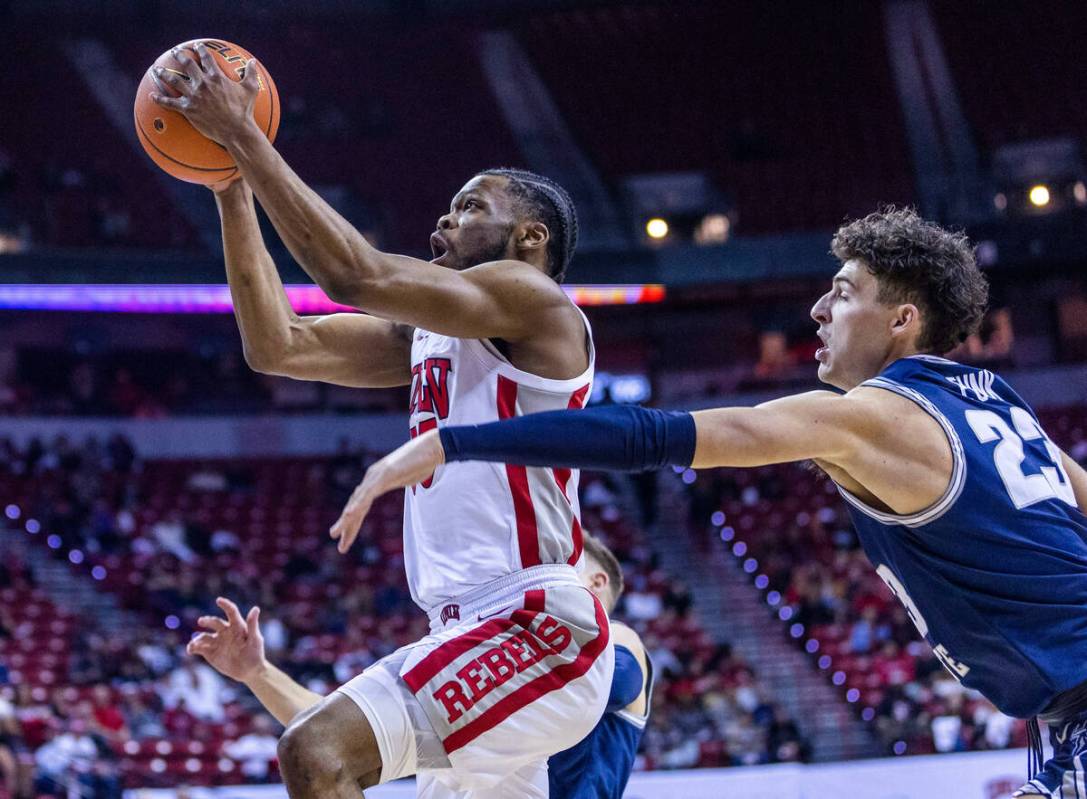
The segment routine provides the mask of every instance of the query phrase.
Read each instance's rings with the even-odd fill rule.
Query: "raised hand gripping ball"
[[[199,133],[181,113],[158,105],[151,98],[151,93],[160,91],[152,77],[152,71],[156,65],[184,76],[184,72],[171,53],[175,48],[171,48],[157,59],[144,75],[138,89],[134,107],[135,124],[140,142],[150,158],[162,169],[173,176],[185,181],[207,185],[231,179],[238,173],[237,165],[224,147]],[[177,45],[176,49],[188,51],[191,58],[199,64],[199,58],[193,49],[197,43],[203,43],[226,75],[236,81],[241,81],[246,63],[254,57],[246,50],[232,43],[216,39],[194,39]],[[280,118],[280,103],[274,82],[262,64],[255,62],[258,73],[259,90],[253,109],[254,119],[271,142],[275,140]],[[163,86],[167,93],[172,93],[168,86]]]

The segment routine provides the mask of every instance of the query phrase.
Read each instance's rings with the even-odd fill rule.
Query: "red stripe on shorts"
[[[499,618],[486,621],[473,629],[442,644],[425,657],[402,677],[413,692],[417,692],[447,666],[459,657],[480,644],[516,626],[515,622],[507,618]]]
[[[518,539],[518,544],[522,569],[541,564],[539,540],[537,522],[530,491],[526,467],[507,464],[505,468],[513,499]],[[517,383],[499,374],[498,379],[497,409],[499,419],[509,419],[516,416]]]
[[[544,589],[534,589],[525,592],[524,604],[524,608],[529,611],[538,612],[543,612],[545,608],[546,595]]]
[[[570,682],[584,675],[607,646],[609,639],[608,619],[599,601],[594,598],[596,619],[600,632],[598,636],[584,646],[572,662],[559,665],[547,673],[533,680],[502,699],[475,719],[443,740],[443,745],[448,754],[461,748],[499,724],[514,713],[548,693],[560,689]]]

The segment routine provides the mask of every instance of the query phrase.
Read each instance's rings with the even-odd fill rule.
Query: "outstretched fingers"
[[[186,646],[187,653],[191,656],[198,655],[203,656],[210,652],[216,643],[216,636],[212,633],[200,633],[190,640]]]
[[[206,46],[204,42],[197,42],[194,49],[205,77],[212,79],[216,79],[222,75],[222,71],[218,63]]]
[[[190,85],[194,88],[203,80],[204,75],[204,71],[201,66],[192,57],[187,50],[183,50],[175,47],[170,53],[179,64],[184,75],[188,77]]]
[[[223,632],[229,628],[229,624],[222,618],[214,616],[202,616],[197,619],[198,626],[214,633]]]
[[[217,605],[224,612],[230,625],[236,625],[239,629],[247,626],[245,621],[242,616],[238,607],[234,602],[224,597],[219,597],[215,600]]]
[[[339,553],[346,553],[355,540],[368,513],[374,499],[365,479],[356,489],[337,521],[330,530],[331,538],[339,541],[338,547]]]
[[[256,637],[260,637],[259,622],[260,610],[259,606],[254,605],[248,613],[245,620],[247,631],[250,636]]]

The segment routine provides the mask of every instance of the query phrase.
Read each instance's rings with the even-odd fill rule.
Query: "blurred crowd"
[[[21,350],[0,346],[0,415],[23,416],[27,415],[150,418],[184,415],[343,410],[382,411],[402,410],[406,405],[406,389],[349,392],[319,383],[304,383],[256,373],[247,366],[235,341],[228,346],[217,344],[192,351],[79,354],[70,350]]]
[[[43,618],[72,617],[67,661],[50,669],[32,668],[0,634],[0,716],[4,717],[0,761],[8,794],[62,793],[74,784],[84,796],[114,796],[123,785],[216,784],[274,778],[276,725],[261,713],[250,695],[182,652],[199,615],[216,612],[214,597],[227,595],[244,608],[259,603],[268,657],[317,692],[328,692],[388,652],[425,634],[425,617],[412,606],[402,572],[399,497],[378,505],[373,524],[348,556],[340,556],[318,532],[340,506],[372,457],[344,442],[335,457],[297,461],[144,462],[123,437],[103,441],[0,442],[0,501],[18,541],[69,562],[73,580],[91,580],[118,599],[116,617],[87,619],[61,602]],[[711,640],[694,618],[689,588],[662,570],[632,510],[627,511],[625,483],[591,475],[583,483],[584,523],[612,546],[623,563],[628,589],[615,615],[641,632],[657,673],[652,715],[638,762],[639,769],[739,765],[804,759],[809,747],[796,725],[767,694],[751,667],[725,645]],[[24,561],[9,560],[0,576],[15,602],[0,613],[2,627],[19,636],[18,608],[53,602]]]
[[[811,467],[791,464],[754,470],[720,470],[701,477],[689,487],[692,528],[700,548],[727,545],[736,556],[755,564],[750,572],[756,587],[765,593],[769,613],[777,614],[780,635],[789,634],[811,654],[815,665],[826,672],[865,721],[872,722],[888,755],[1004,748],[1025,742],[1024,725],[1004,715],[978,693],[966,689],[947,672],[919,636],[902,605],[891,595],[860,547],[848,515],[831,483]]]

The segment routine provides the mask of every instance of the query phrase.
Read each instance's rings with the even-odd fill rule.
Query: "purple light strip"
[[[204,313],[231,313],[233,307],[227,285],[209,284],[0,284],[0,309],[21,310],[53,310],[163,314]],[[623,284],[619,285],[567,285],[562,288],[580,306],[619,305],[662,302],[665,295],[664,286],[657,284]],[[287,285],[286,290],[291,305],[298,313],[315,314],[352,310],[331,301],[319,287],[310,285]]]

